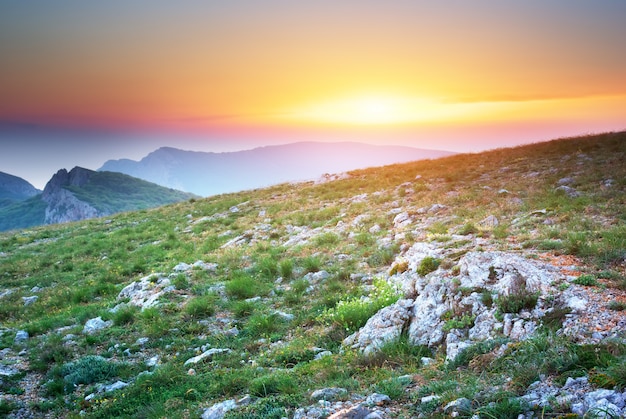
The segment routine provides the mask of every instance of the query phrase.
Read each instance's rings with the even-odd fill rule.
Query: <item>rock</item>
[[[295,319],[295,315],[281,311],[278,310],[273,313],[276,315],[280,318],[288,322],[292,321]]]
[[[586,299],[581,298],[577,296],[572,296],[572,297],[568,299],[565,301],[565,305],[571,309],[575,312],[582,312],[586,309],[588,302]]]
[[[113,321],[103,321],[101,317],[99,317],[88,320],[85,325],[82,332],[89,335],[93,334],[101,330],[109,327],[113,325]]]
[[[460,414],[465,414],[470,413],[472,409],[472,405],[470,400],[466,398],[459,398],[447,404],[444,408],[444,413],[457,416]]]
[[[0,365],[0,377],[10,377],[19,374],[19,370],[10,366]]]
[[[342,410],[335,413],[328,417],[328,419],[366,419],[369,415],[373,413],[372,411],[367,408],[363,406],[359,405],[351,408]]]
[[[103,390],[105,392],[112,392],[126,387],[130,384],[120,381],[116,381],[116,382],[110,385],[105,386]]]
[[[34,303],[38,300],[39,297],[37,296],[32,296],[28,297],[22,297],[24,307],[30,305]]]
[[[217,269],[219,265],[216,263],[206,263],[200,260],[198,260],[192,265],[194,268],[198,268],[207,271],[213,272],[217,271]]]
[[[235,400],[231,399],[214,405],[204,410],[201,416],[202,419],[220,419],[224,418],[224,417],[227,412],[237,408],[238,406]]]
[[[395,216],[393,221],[394,227],[398,229],[403,228],[411,224],[412,222],[411,218],[407,212],[403,212],[401,213],[400,213]]]
[[[158,299],[164,294],[173,290],[170,280],[161,273],[155,273],[142,278],[138,281],[134,281],[123,289],[118,295],[118,300],[125,299],[129,299],[128,303],[134,305],[143,309],[152,307],[158,304]]]
[[[390,397],[384,394],[374,393],[367,397],[367,398],[365,402],[366,405],[371,406],[382,406],[391,403],[391,401]]]
[[[439,402],[441,399],[441,397],[437,395],[429,395],[431,396],[426,396],[421,398],[420,401],[423,404],[434,402]]]
[[[188,271],[192,269],[192,265],[190,265],[186,263],[178,263],[173,269],[174,272],[183,272]]]
[[[343,343],[348,346],[362,350],[366,354],[371,353],[383,346],[386,343],[398,339],[409,319],[413,301],[409,299],[404,299],[382,309],[371,318],[367,322],[360,330],[345,339]]]
[[[143,338],[138,338],[135,344],[139,346],[143,346],[147,343],[149,342],[150,338],[146,337],[141,337]]]
[[[563,185],[556,188],[557,191],[560,191],[564,193],[569,197],[571,198],[575,198],[581,196],[581,193],[579,192],[575,189],[569,186]]]
[[[26,342],[29,338],[29,333],[23,330],[21,330],[17,332],[14,341],[14,343],[18,344]]]
[[[327,356],[332,356],[332,352],[330,351],[323,351],[317,354],[316,353],[314,360],[319,360]]]
[[[232,352],[231,351],[231,349],[226,349],[212,348],[202,353],[202,354],[189,359],[184,363],[184,367],[185,366],[192,364],[196,364],[200,362],[217,354],[226,353]]]
[[[566,177],[559,179],[557,182],[558,185],[569,185],[573,183],[574,181],[574,179],[570,177]]]
[[[344,388],[330,387],[332,388],[327,388],[321,389],[314,391],[311,395],[311,400],[316,401],[320,400],[331,401],[336,401],[346,399],[348,395],[348,391]]]
[[[436,361],[432,358],[426,357],[422,357],[421,359],[421,363],[423,366],[427,366],[432,364]]]
[[[479,222],[479,223],[482,227],[489,228],[493,228],[498,226],[499,225],[499,221],[497,217],[493,215],[489,215],[489,216]]]
[[[316,284],[321,282],[329,278],[330,278],[330,274],[326,271],[325,270],[321,270],[317,272],[311,272],[305,275],[303,278],[313,284]]]
[[[157,355],[154,356],[150,358],[145,361],[145,365],[149,367],[153,367],[157,365],[159,363],[160,357]]]

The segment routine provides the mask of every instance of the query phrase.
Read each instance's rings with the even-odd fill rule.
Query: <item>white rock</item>
[[[202,419],[222,419],[228,411],[235,409],[238,407],[235,400],[231,399],[214,405],[209,408],[205,409],[201,416]]]
[[[217,354],[226,353],[232,352],[231,351],[231,349],[226,349],[212,348],[195,357],[189,359],[183,364],[186,366],[192,364],[196,364],[200,362]]]
[[[129,299],[128,303],[142,308],[143,309],[152,307],[158,304],[158,299],[164,294],[172,291],[170,280],[161,273],[155,273],[142,278],[138,281],[133,282],[124,288],[118,295],[118,300],[125,299]]]
[[[109,327],[113,325],[113,321],[103,321],[102,317],[97,317],[87,321],[83,329],[83,334],[87,334],[91,335],[101,330]]]

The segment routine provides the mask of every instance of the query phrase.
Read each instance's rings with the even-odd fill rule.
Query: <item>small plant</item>
[[[320,271],[321,269],[322,262],[321,261],[318,257],[311,256],[311,257],[304,258],[302,262],[302,266],[306,273],[312,273]]]
[[[259,288],[257,281],[248,275],[240,272],[234,275],[234,276],[230,281],[226,283],[225,288],[226,294],[230,297],[237,299],[246,299],[251,298],[257,295]]]
[[[481,301],[486,307],[491,308],[493,304],[493,297],[492,293],[488,290],[483,290],[481,294]]]
[[[294,378],[288,373],[278,371],[255,379],[250,384],[250,391],[251,395],[259,397],[267,397],[276,394],[291,394],[295,392],[297,388],[297,384]]]
[[[283,279],[288,280],[292,278],[293,276],[294,265],[292,260],[290,259],[285,259],[280,262],[278,266],[279,272]]]
[[[64,365],[61,369],[61,373],[65,383],[65,392],[71,392],[78,384],[91,384],[109,380],[117,375],[118,371],[118,365],[100,356],[89,355],[78,360]]]
[[[459,233],[461,235],[465,235],[474,234],[478,232],[477,228],[473,223],[469,222],[465,224],[460,228]]]
[[[392,276],[396,274],[400,274],[405,272],[409,269],[409,265],[408,261],[404,260],[397,262],[390,268],[389,275]]]
[[[421,276],[424,276],[434,271],[440,266],[441,260],[430,256],[427,256],[421,261],[417,269],[417,273]]]
[[[411,380],[406,378],[396,377],[378,383],[375,387],[376,392],[387,395],[393,400],[398,400],[403,398],[406,394],[405,390],[408,385],[411,384]]]
[[[339,325],[349,332],[356,331],[366,323],[368,319],[381,309],[394,303],[401,297],[393,286],[381,279],[374,280],[374,289],[368,297],[354,298],[342,300],[332,309],[327,311],[322,315],[322,319],[330,323],[334,323]]]
[[[626,302],[615,301],[611,301],[608,305],[607,307],[611,310],[616,311],[622,311],[626,310]]]
[[[184,290],[188,289],[190,285],[187,276],[184,274],[179,274],[173,279],[172,284],[179,290]]]
[[[584,274],[571,281],[575,284],[583,286],[597,286],[598,282],[595,276],[588,274]]]
[[[468,315],[463,315],[463,316],[455,318],[448,320],[444,323],[443,330],[444,332],[448,332],[454,329],[463,329],[473,327],[476,316]]]
[[[194,319],[204,318],[212,316],[215,312],[215,308],[216,296],[211,294],[207,295],[199,296],[192,299],[188,302],[184,309],[185,314]]]
[[[112,319],[115,325],[118,326],[127,325],[133,323],[135,319],[138,312],[138,308],[130,305],[125,305],[127,306],[122,307],[114,313]]]

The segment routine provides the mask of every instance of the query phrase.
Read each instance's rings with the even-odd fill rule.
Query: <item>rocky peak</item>
[[[69,172],[65,169],[61,169],[53,176],[44,189],[42,198],[47,202],[62,189],[68,186],[75,186],[79,187],[86,184],[95,172],[87,169],[76,166]]]
[[[35,188],[35,187],[25,180],[19,177],[2,172],[0,172],[0,198],[25,199],[37,195],[40,191]]]

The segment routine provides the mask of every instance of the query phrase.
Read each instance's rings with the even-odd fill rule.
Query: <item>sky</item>
[[[31,2],[19,0],[0,0],[0,170],[25,178],[40,189],[59,168],[81,166],[97,170],[109,158],[139,159],[162,145],[201,151],[231,151],[299,141],[356,141],[458,151],[476,151],[569,136],[626,129],[626,2],[622,0],[439,0],[317,0],[313,1],[267,0],[200,1],[132,0]]]

